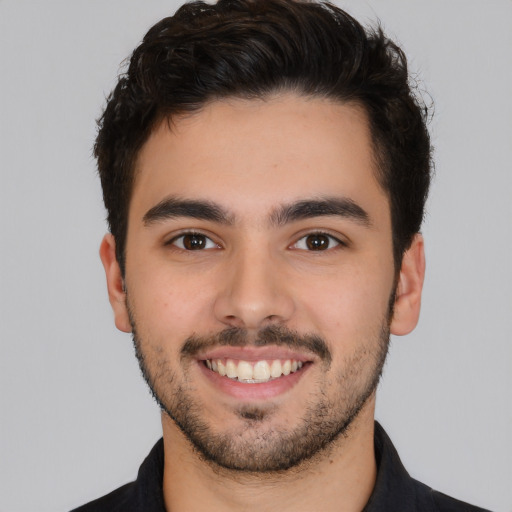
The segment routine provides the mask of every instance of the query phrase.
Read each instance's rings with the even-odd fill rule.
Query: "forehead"
[[[243,100],[235,99],[211,102],[194,114],[164,121],[157,125],[138,156],[131,209],[150,208],[167,196],[212,200],[228,207],[240,215],[268,211],[278,203],[301,200],[307,197],[342,196],[370,204],[380,202],[387,210],[387,198],[375,178],[375,163],[366,114],[360,106],[335,102],[321,98],[307,98],[288,93],[263,100]]]

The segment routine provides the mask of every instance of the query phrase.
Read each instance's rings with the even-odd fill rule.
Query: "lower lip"
[[[288,375],[279,377],[264,383],[243,383],[221,375],[207,368],[203,361],[198,361],[199,368],[208,379],[219,389],[226,394],[238,399],[245,400],[260,400],[274,397],[284,393],[294,387],[303,376],[310,366],[307,362],[303,367],[295,372]]]

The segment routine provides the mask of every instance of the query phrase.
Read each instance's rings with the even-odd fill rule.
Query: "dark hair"
[[[128,68],[109,97],[105,110],[99,121],[99,130],[94,149],[98,164],[110,229],[116,240],[116,256],[123,272],[128,213],[134,178],[136,156],[157,122],[178,114],[197,111],[207,102],[228,97],[251,99],[285,91],[358,104],[364,108],[368,116],[375,156],[377,179],[390,199],[395,265],[399,268],[403,254],[420,228],[430,181],[431,159],[430,141],[426,125],[428,111],[410,87],[405,54],[397,45],[385,37],[380,27],[365,30],[356,20],[340,9],[328,3],[287,0],[220,0],[214,5],[198,2],[185,4],[171,17],[165,18],[151,28],[131,57]]]

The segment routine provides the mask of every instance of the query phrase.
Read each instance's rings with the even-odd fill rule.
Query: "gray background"
[[[178,2],[121,0],[50,1],[0,0],[0,245],[1,293],[0,410],[0,512],[65,511],[134,478],[140,462],[160,434],[159,413],[139,375],[129,336],[115,331],[97,251],[105,227],[100,188],[91,154],[95,125],[106,95],[114,85],[119,66],[152,23],[173,12]],[[377,416],[389,431],[410,474],[442,491],[499,512],[512,511],[512,370],[512,270],[512,173],[512,2],[508,0],[352,1],[338,2],[362,20],[381,18],[387,32],[404,45],[413,69],[436,101],[436,115],[432,127],[437,169],[424,229],[428,263],[422,317],[416,332],[405,338],[395,338],[380,390]]]

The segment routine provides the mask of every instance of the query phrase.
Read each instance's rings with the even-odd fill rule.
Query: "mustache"
[[[268,326],[258,331],[256,336],[250,336],[246,329],[233,327],[225,329],[214,335],[204,336],[192,335],[186,339],[181,349],[181,359],[196,357],[200,352],[220,346],[244,347],[249,346],[263,347],[268,345],[283,346],[296,350],[305,350],[311,352],[317,356],[323,361],[328,364],[332,361],[332,356],[326,341],[318,335],[308,334],[302,334],[282,326]]]

